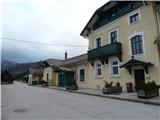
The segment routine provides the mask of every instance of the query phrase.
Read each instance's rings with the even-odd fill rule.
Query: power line
[[[2,39],[10,41],[20,42],[32,44],[46,45],[51,46],[62,46],[75,47],[87,47],[89,46],[77,45],[68,45],[70,44],[66,45],[55,44],[49,43],[45,43],[37,42],[29,41],[21,40],[10,38],[4,37],[0,37],[0,39]]]

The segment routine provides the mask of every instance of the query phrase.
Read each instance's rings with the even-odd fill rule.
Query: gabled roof
[[[2,79],[4,74],[5,76],[5,74],[12,78],[13,79],[15,79],[15,75],[8,71],[9,70],[5,70],[1,72],[1,75]]]
[[[43,69],[36,69],[30,68],[29,71],[30,74],[37,75],[42,75],[43,73]]]
[[[104,5],[95,11],[95,12],[89,21],[86,25],[84,29],[82,31],[80,35],[84,37],[87,37],[91,29],[95,23],[98,19],[100,15],[104,13],[106,11],[118,4],[118,2],[116,1],[110,1],[108,2]]]
[[[67,65],[76,63],[80,62],[87,61],[87,54],[83,54],[81,55],[67,59],[68,60],[64,60],[61,64],[58,65]]]
[[[45,65],[50,66],[52,67],[57,66],[63,62],[63,60],[55,59],[47,59],[49,60],[45,60],[44,63]]]

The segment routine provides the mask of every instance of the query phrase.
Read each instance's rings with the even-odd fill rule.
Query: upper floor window
[[[110,40],[111,38],[111,43],[117,42],[117,31],[114,31],[110,33],[110,38],[111,36]]]
[[[118,42],[118,30],[116,29],[109,32],[110,39],[110,43]]]
[[[80,69],[79,72],[79,76],[80,76],[79,80],[81,81],[85,81],[85,69]]]
[[[136,35],[138,36],[134,36],[131,40],[131,47],[132,55],[144,54],[142,53],[144,52],[143,48],[142,35]]]
[[[131,25],[132,24],[138,22],[140,20],[139,15],[139,13],[136,13],[132,15],[129,17],[129,21]]]
[[[102,38],[101,37],[97,37],[95,40],[95,47],[98,48],[102,46]]]

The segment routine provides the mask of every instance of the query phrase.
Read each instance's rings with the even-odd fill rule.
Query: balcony
[[[122,56],[121,58],[122,52],[121,43],[117,42],[115,43],[107,44],[107,45],[97,48],[93,49],[88,51],[88,59],[92,66],[94,65],[94,60],[99,59],[103,65],[104,63],[108,64],[108,57],[110,56],[114,56],[114,55],[118,57],[121,62],[122,60]]]

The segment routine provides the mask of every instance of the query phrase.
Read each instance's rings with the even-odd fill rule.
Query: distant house
[[[33,84],[37,84],[42,80],[43,74],[43,70],[41,69],[36,69],[30,68],[29,70],[29,74],[26,76],[24,77],[28,78],[28,84],[33,85]]]
[[[12,84],[15,79],[14,77],[9,71],[5,70],[5,71],[1,73],[1,84]]]
[[[58,86],[63,87],[67,81],[68,80],[76,80],[77,83],[79,87],[87,88],[88,86],[88,81],[89,83],[88,79],[89,75],[88,77],[88,68],[89,62],[87,60],[87,54],[84,54],[74,57],[64,60],[61,64],[60,63],[58,67],[57,65],[57,76]]]
[[[64,60],[52,59],[47,59],[49,60],[45,60],[43,64],[44,69],[43,74],[43,78],[42,79],[47,82],[48,82],[49,85],[53,85],[56,86],[57,84],[56,79],[56,75],[55,70],[56,66],[62,63],[63,61]]]

